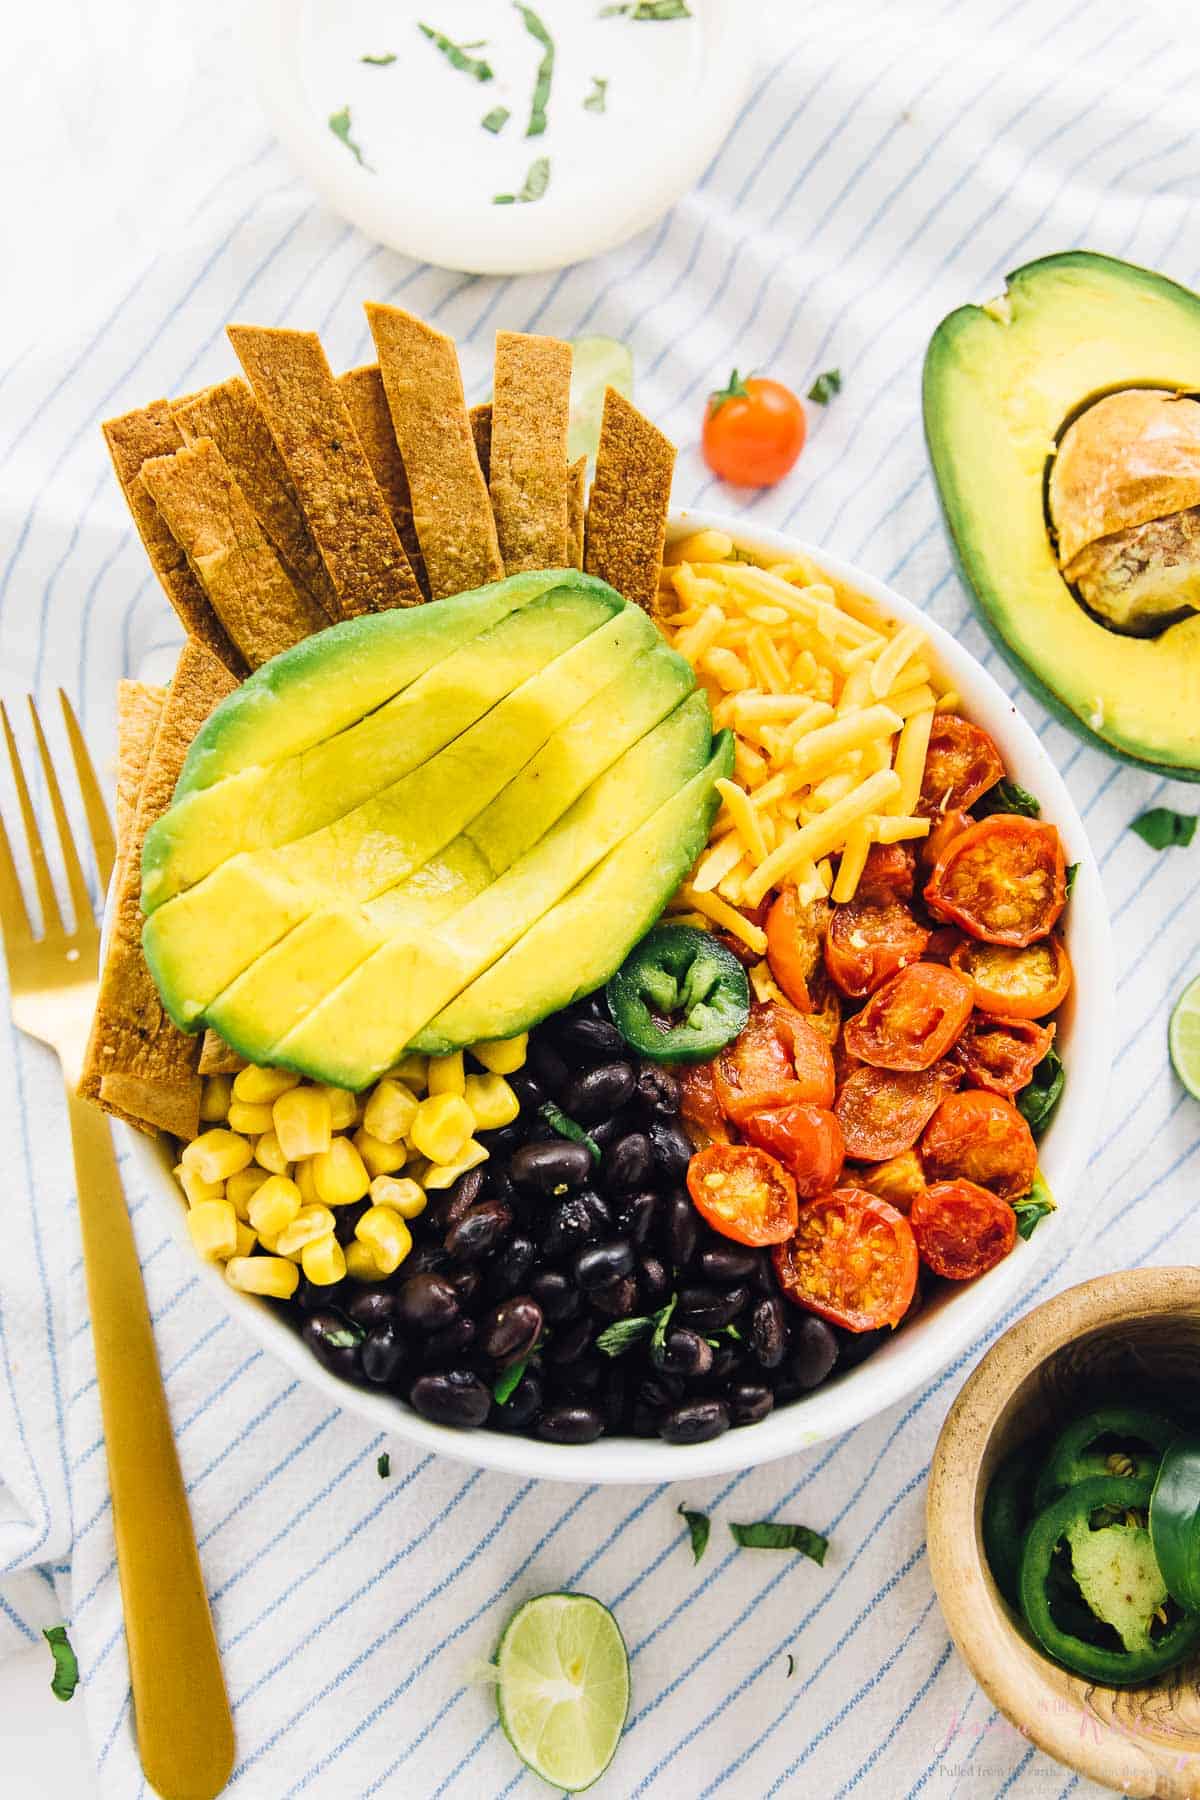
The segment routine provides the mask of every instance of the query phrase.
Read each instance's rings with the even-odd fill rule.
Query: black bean
[[[726,1244],[701,1250],[699,1261],[699,1273],[708,1281],[723,1285],[734,1285],[752,1278],[761,1259],[755,1251]]]
[[[571,1399],[588,1398],[600,1392],[602,1388],[608,1360],[590,1354],[573,1362],[548,1370],[556,1396],[563,1396]]]
[[[528,1282],[529,1291],[541,1307],[545,1320],[555,1324],[568,1321],[578,1313],[581,1302],[578,1291],[565,1274],[559,1271],[542,1267],[534,1270]]]
[[[815,1388],[827,1379],[839,1357],[838,1340],[830,1326],[814,1315],[808,1315],[792,1324],[791,1335],[792,1351],[788,1370],[801,1389],[806,1391]]]
[[[651,1307],[656,1307],[664,1301],[670,1291],[671,1281],[670,1274],[661,1260],[653,1255],[642,1255],[639,1264],[639,1281],[641,1293],[646,1304]]]
[[[670,1117],[654,1117],[648,1122],[647,1131],[656,1166],[666,1180],[681,1181],[685,1175],[693,1152],[691,1141],[677,1120]]]
[[[542,1253],[549,1260],[559,1260],[571,1255],[598,1234],[599,1227],[588,1206],[579,1194],[567,1196],[553,1206],[546,1218],[542,1236]]]
[[[690,1264],[696,1253],[699,1239],[699,1220],[686,1189],[676,1188],[668,1195],[660,1213],[663,1219],[665,1246],[668,1259],[677,1271]]]
[[[448,1274],[447,1278],[454,1289],[463,1310],[468,1311],[473,1310],[478,1299],[482,1285],[482,1276],[478,1268],[467,1268]]]
[[[616,1224],[622,1234],[631,1238],[639,1248],[643,1247],[649,1238],[655,1222],[658,1203],[658,1195],[653,1190],[645,1190],[631,1196],[620,1204],[616,1217]]]
[[[634,1253],[632,1244],[627,1239],[616,1239],[607,1242],[587,1246],[579,1251],[574,1260],[573,1267],[576,1282],[582,1290],[589,1293],[631,1273],[634,1266]]]
[[[544,1390],[540,1376],[533,1370],[527,1369],[506,1402],[494,1407],[489,1422],[499,1429],[510,1431],[525,1431],[543,1406]]]
[[[457,1262],[475,1262],[483,1260],[494,1252],[513,1228],[513,1212],[502,1201],[488,1200],[473,1205],[447,1232],[445,1246],[448,1255]]]
[[[536,1113],[537,1109],[545,1102],[547,1095],[533,1073],[526,1068],[522,1068],[506,1078],[510,1087],[517,1097],[523,1113]]]
[[[592,1443],[604,1433],[604,1420],[600,1411],[592,1406],[563,1404],[546,1409],[537,1421],[536,1430],[538,1436],[549,1442],[567,1445]]]
[[[691,1379],[706,1375],[713,1366],[713,1350],[705,1338],[687,1326],[669,1329],[663,1342],[651,1348],[650,1357],[655,1366],[664,1373]]]
[[[594,1309],[610,1319],[628,1318],[635,1313],[638,1307],[639,1296],[638,1283],[631,1274],[610,1282],[590,1293],[588,1297]]]
[[[548,1365],[559,1366],[571,1363],[583,1356],[590,1350],[597,1327],[593,1320],[582,1318],[565,1326],[550,1337],[544,1352],[545,1359]]]
[[[358,1373],[360,1361],[361,1335],[338,1311],[310,1312],[305,1319],[301,1335],[321,1363],[333,1373],[352,1378]]]
[[[626,1104],[635,1090],[635,1073],[631,1064],[624,1061],[611,1061],[592,1068],[575,1077],[564,1092],[563,1105],[568,1115],[584,1125],[604,1119]]]
[[[341,1307],[348,1285],[344,1282],[331,1285],[313,1284],[302,1273],[293,1297],[297,1305],[305,1311],[324,1311],[332,1307]]]
[[[650,1112],[666,1116],[678,1113],[681,1102],[681,1088],[677,1078],[660,1065],[646,1062],[640,1066],[636,1079],[636,1094],[639,1102]]]
[[[481,1324],[479,1341],[483,1352],[502,1368],[524,1359],[532,1350],[542,1330],[543,1315],[537,1303],[527,1295],[520,1295],[503,1301],[484,1317]]]
[[[556,1099],[561,1097],[570,1080],[570,1070],[566,1061],[547,1038],[536,1035],[530,1043],[526,1068],[538,1082],[545,1096]]]
[[[387,1384],[395,1381],[405,1360],[405,1345],[393,1321],[377,1325],[369,1331],[361,1350],[363,1372],[369,1381],[379,1384]]]
[[[429,1420],[444,1425],[462,1428],[478,1426],[484,1423],[491,1406],[491,1392],[479,1377],[467,1369],[459,1368],[424,1375],[418,1378],[410,1391],[410,1401],[415,1410]]]
[[[447,1198],[441,1214],[441,1224],[447,1229],[458,1221],[481,1196],[484,1178],[483,1167],[477,1167],[460,1175],[446,1192]]]
[[[486,1166],[481,1169],[482,1180],[481,1193],[487,1194],[494,1191],[489,1184],[489,1173],[495,1173],[501,1166],[500,1159],[505,1160],[527,1140],[527,1123],[519,1119],[506,1126],[476,1135],[479,1142],[487,1149],[496,1169],[492,1170]]]
[[[340,1244],[344,1247],[354,1240],[357,1224],[370,1205],[368,1199],[345,1207],[339,1207],[335,1216],[334,1234]]]
[[[745,1285],[722,1291],[703,1287],[687,1287],[680,1290],[677,1308],[680,1323],[686,1322],[696,1329],[706,1333],[714,1333],[733,1321],[750,1300],[750,1291]]]
[[[494,1256],[487,1270],[486,1280],[489,1297],[495,1300],[502,1300],[520,1291],[525,1285],[535,1259],[536,1251],[533,1239],[523,1234],[514,1234]]]
[[[346,1307],[346,1311],[355,1324],[368,1331],[377,1325],[386,1323],[397,1315],[398,1297],[396,1293],[379,1287],[365,1287],[355,1294]]]
[[[742,1426],[758,1422],[769,1414],[774,1404],[774,1395],[767,1385],[746,1382],[737,1384],[729,1389],[727,1399],[731,1421],[734,1426]]]
[[[396,1313],[402,1324],[412,1331],[428,1333],[439,1330],[453,1323],[460,1316],[460,1302],[454,1287],[444,1276],[432,1272],[412,1276],[403,1283],[396,1294]]]
[[[739,1366],[741,1360],[738,1346],[729,1340],[720,1340],[714,1349],[712,1366],[706,1386],[714,1392],[719,1391]]]
[[[747,1333],[752,1354],[763,1368],[774,1369],[782,1363],[787,1346],[787,1334],[783,1302],[777,1296],[763,1296],[754,1303]]]
[[[605,1154],[603,1168],[605,1186],[610,1193],[623,1196],[645,1187],[651,1177],[652,1163],[650,1140],[643,1132],[629,1133],[618,1139]]]
[[[613,1363],[604,1372],[599,1401],[607,1430],[613,1433],[621,1431],[624,1425],[628,1406],[627,1382],[625,1372],[619,1363]]]
[[[471,1318],[460,1317],[451,1324],[420,1339],[418,1347],[421,1359],[426,1366],[434,1368],[461,1360],[462,1353],[474,1343],[477,1335],[477,1326]]]
[[[756,1292],[764,1295],[778,1297],[779,1287],[770,1255],[764,1255],[757,1260],[751,1283]]]
[[[710,1398],[685,1402],[666,1414],[660,1424],[660,1435],[668,1442],[685,1445],[706,1442],[719,1436],[729,1429],[731,1421],[727,1406],[721,1400]]]
[[[579,1058],[598,1062],[606,1058],[620,1057],[626,1050],[625,1041],[611,1020],[567,1013],[554,1022],[553,1035],[556,1045],[568,1059]]]
[[[612,1211],[605,1201],[594,1189],[586,1188],[579,1195],[597,1231],[607,1232],[612,1226]]]
[[[894,1335],[892,1328],[882,1327],[872,1331],[856,1333],[839,1330],[837,1334],[838,1362],[842,1368],[852,1368],[863,1362]]]
[[[514,1152],[509,1162],[509,1174],[517,1185],[532,1187],[545,1194],[552,1194],[581,1187],[590,1177],[594,1164],[587,1146],[557,1137],[527,1144]]]
[[[417,1245],[404,1261],[405,1278],[428,1272],[438,1272],[447,1268],[448,1260],[442,1242],[429,1241]]]

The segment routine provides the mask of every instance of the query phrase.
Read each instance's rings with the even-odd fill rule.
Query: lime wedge
[[[1175,1071],[1183,1085],[1193,1097],[1200,1099],[1200,976],[1196,976],[1176,1002],[1170,1020],[1168,1038],[1170,1058]]]
[[[568,461],[573,463],[582,455],[594,460],[598,444],[606,389],[611,384],[627,399],[633,399],[633,355],[628,345],[611,337],[589,336],[574,340],[568,442]]]
[[[501,1725],[518,1756],[533,1771],[561,1791],[576,1792],[591,1786],[610,1764],[620,1739],[629,1706],[629,1670],[625,1644],[611,1612],[593,1597],[552,1592],[527,1601],[510,1619],[496,1652],[498,1709]]]

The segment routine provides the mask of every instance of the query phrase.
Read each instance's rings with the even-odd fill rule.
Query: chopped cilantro
[[[746,1524],[730,1523],[730,1530],[735,1542],[742,1548],[794,1550],[823,1565],[829,1541],[823,1536],[802,1525],[768,1521],[758,1521]]]
[[[842,377],[839,369],[830,369],[819,374],[808,391],[807,399],[824,407],[842,388]]]
[[[711,1526],[708,1515],[687,1509],[683,1503],[677,1507],[678,1514],[686,1521],[689,1531],[694,1565],[699,1563],[708,1544]]]
[[[1192,843],[1198,823],[1197,816],[1182,813],[1168,807],[1155,807],[1144,812],[1133,821],[1130,828],[1151,848],[1158,851],[1171,847],[1187,847]]]
[[[390,1477],[390,1456],[388,1452],[383,1452],[378,1456],[376,1465],[378,1474],[381,1479],[386,1479]]]
[[[539,200],[547,192],[550,176],[550,161],[548,157],[539,157],[531,164],[522,189],[515,194],[498,194],[493,197],[493,204],[504,205],[527,203]]]
[[[608,82],[608,78],[592,77],[592,89],[583,102],[583,108],[593,113],[602,114],[606,111],[606,102]]]
[[[487,61],[469,55],[468,51],[482,46],[478,44],[458,44],[443,33],[422,22],[418,22],[418,28],[446,58],[453,68],[469,74],[480,83],[492,80],[495,74]]]
[[[43,1635],[51,1649],[54,1662],[54,1671],[51,1683],[51,1691],[61,1701],[69,1701],[74,1695],[79,1679],[79,1671],[76,1656],[69,1641],[65,1625],[61,1625],[43,1630]]]
[[[345,146],[351,153],[359,165],[368,170],[372,167],[366,161],[359,146],[351,137],[351,114],[348,106],[329,116],[328,126],[331,131]]]

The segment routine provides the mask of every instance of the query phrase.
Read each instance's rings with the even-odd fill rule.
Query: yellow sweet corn
[[[385,1078],[401,1081],[414,1090],[424,1090],[427,1086],[429,1060],[424,1054],[409,1052],[387,1072]]]
[[[330,1085],[320,1085],[316,1091],[325,1095],[329,1101],[331,1129],[335,1132],[351,1128],[359,1122],[359,1097],[350,1090]]]
[[[421,1177],[422,1185],[428,1190],[440,1190],[451,1186],[460,1175],[477,1166],[488,1159],[489,1153],[487,1149],[470,1137],[454,1158],[443,1163],[431,1163]]]
[[[302,1206],[293,1221],[279,1232],[276,1241],[276,1253],[289,1258],[297,1256],[306,1245],[334,1232],[335,1222],[333,1213],[325,1206],[317,1205]]]
[[[351,1141],[358,1150],[371,1178],[391,1174],[403,1167],[407,1157],[406,1145],[401,1142],[386,1142],[374,1136],[364,1127],[355,1132]]]
[[[468,1075],[465,1079],[465,1100],[472,1113],[477,1130],[497,1129],[507,1125],[519,1116],[520,1104],[517,1096],[503,1076],[493,1073],[482,1075]]]
[[[300,1190],[303,1203],[307,1205],[319,1203],[313,1171],[312,1158],[307,1158],[296,1162],[292,1171],[292,1176]]]
[[[240,1101],[235,1097],[228,1108],[227,1121],[230,1129],[250,1137],[258,1137],[273,1129],[272,1107],[268,1104]]]
[[[419,1105],[410,1130],[410,1141],[421,1154],[438,1163],[449,1162],[457,1156],[475,1129],[474,1115],[460,1094],[438,1093],[422,1101]]]
[[[296,1087],[281,1095],[273,1105],[274,1130],[284,1155],[291,1161],[325,1152],[330,1148],[332,1107],[328,1094],[322,1087]]]
[[[226,1183],[219,1181],[213,1182],[202,1179],[196,1170],[182,1162],[173,1170],[191,1207],[206,1202],[226,1199]]]
[[[417,1098],[406,1084],[389,1078],[384,1078],[376,1085],[365,1105],[362,1122],[364,1130],[375,1138],[389,1144],[397,1142],[408,1135],[419,1104]]]
[[[386,1278],[385,1273],[379,1266],[370,1247],[354,1239],[344,1250],[347,1273],[351,1279],[360,1282],[379,1282]]]
[[[206,1078],[203,1083],[199,1114],[202,1123],[218,1123],[224,1121],[227,1115],[232,1092],[232,1078],[228,1075],[215,1075]]]
[[[233,1093],[236,1100],[256,1104],[271,1104],[284,1093],[296,1087],[302,1078],[291,1071],[249,1065],[238,1073],[233,1082]]]
[[[248,1221],[261,1236],[276,1236],[295,1220],[302,1206],[300,1191],[295,1182],[284,1176],[271,1176],[251,1198],[248,1208]]]
[[[374,1179],[369,1190],[373,1204],[389,1207],[406,1220],[414,1219],[425,1210],[427,1203],[426,1195],[416,1180],[384,1174]]]
[[[333,1235],[326,1235],[304,1247],[301,1254],[301,1266],[306,1277],[315,1285],[333,1285],[342,1280],[346,1273],[346,1260],[342,1247]]]
[[[389,1206],[372,1205],[360,1218],[355,1228],[355,1235],[358,1241],[369,1246],[379,1267],[385,1275],[391,1275],[406,1258],[412,1247],[412,1238],[404,1219]]]
[[[202,1134],[186,1146],[180,1155],[182,1164],[197,1173],[202,1180],[213,1182],[222,1181],[249,1164],[254,1157],[254,1150],[247,1139],[229,1130],[217,1128]]]
[[[261,1166],[273,1174],[285,1175],[290,1171],[291,1161],[284,1153],[275,1130],[269,1130],[257,1139],[254,1149],[254,1160]]]
[[[243,1292],[283,1299],[290,1298],[298,1286],[300,1272],[296,1265],[286,1260],[270,1256],[237,1257],[231,1259],[226,1265],[226,1278],[231,1285]]]
[[[313,1178],[319,1202],[332,1207],[352,1204],[367,1195],[371,1179],[358,1151],[350,1140],[344,1137],[336,1137],[328,1149],[312,1158]]]
[[[526,1061],[528,1046],[528,1034],[524,1033],[511,1038],[482,1043],[471,1047],[470,1055],[492,1074],[508,1075],[521,1068]]]
[[[270,1178],[268,1171],[260,1166],[252,1165],[231,1175],[225,1185],[225,1197],[231,1201],[240,1220],[249,1220],[248,1208],[250,1199]]]
[[[239,1218],[237,1223],[236,1234],[236,1245],[235,1254],[240,1257],[251,1255],[258,1241],[258,1235],[249,1225]]]
[[[235,1253],[237,1245],[237,1218],[232,1204],[225,1200],[203,1202],[191,1208],[187,1216],[188,1228],[194,1247],[201,1257],[211,1260],[225,1260]]]
[[[456,1051],[443,1056],[433,1056],[429,1058],[427,1076],[427,1088],[429,1095],[450,1094],[461,1096],[464,1091],[464,1081],[463,1052]]]

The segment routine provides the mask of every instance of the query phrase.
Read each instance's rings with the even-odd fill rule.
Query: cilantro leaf
[[[1039,1169],[1029,1193],[1012,1203],[1017,1219],[1017,1234],[1024,1240],[1028,1240],[1042,1219],[1057,1210],[1056,1204]]]
[[[388,1452],[383,1452],[378,1456],[376,1465],[378,1474],[381,1479],[386,1479],[390,1477],[390,1456]]]
[[[730,1530],[736,1544],[744,1548],[794,1550],[823,1566],[829,1540],[804,1525],[770,1521],[758,1521],[744,1524],[730,1523]]]
[[[582,103],[585,110],[599,114],[603,114],[606,110],[606,103],[608,82],[608,78],[591,77],[593,85],[591,91]]]
[[[822,406],[827,405],[832,398],[841,391],[842,381],[841,371],[835,368],[819,373],[806,395],[809,400]]]
[[[61,1701],[69,1701],[74,1695],[79,1679],[79,1671],[76,1656],[69,1641],[65,1624],[43,1630],[43,1635],[51,1649],[54,1662],[54,1671],[51,1682],[51,1691]]]
[[[1061,1097],[1065,1084],[1065,1067],[1053,1044],[1035,1068],[1030,1083],[1017,1095],[1015,1104],[1036,1137],[1044,1132]]]
[[[1131,823],[1131,828],[1148,846],[1157,851],[1172,847],[1186,847],[1191,844],[1196,832],[1198,820],[1196,815],[1185,814],[1167,807],[1155,807],[1144,812]]]
[[[710,1519],[706,1514],[688,1509],[681,1503],[676,1510],[687,1524],[690,1535],[694,1566],[699,1563],[708,1545],[711,1527]]]
[[[366,161],[359,146],[351,137],[351,111],[347,105],[338,112],[331,114],[328,120],[328,128],[344,145],[351,153],[359,165],[365,169],[371,170],[371,166]]]
[[[481,83],[494,79],[494,72],[486,60],[473,57],[467,54],[468,50],[477,46],[456,43],[443,33],[422,22],[418,22],[418,28],[446,58],[452,67],[468,74]]]
[[[528,1358],[526,1357],[501,1372],[493,1385],[493,1397],[498,1405],[504,1405],[515,1391],[523,1377],[527,1366]]]
[[[527,32],[543,46],[544,52],[537,72],[531,104],[530,117],[525,136],[532,137],[543,135],[547,127],[547,109],[551,91],[555,59],[554,41],[543,22],[534,10],[519,0],[513,0],[516,8],[523,18]]]
[[[602,7],[597,16],[601,18],[620,16],[626,16],[636,21],[667,21],[694,17],[684,0],[629,0],[624,4],[610,4]]]
[[[375,67],[386,67],[397,61],[396,53],[386,53],[381,55],[364,55],[359,59],[362,64]]]
[[[542,1117],[558,1135],[571,1141],[585,1145],[596,1163],[600,1163],[602,1154],[598,1144],[583,1128],[552,1101],[545,1101],[538,1110]]]
[[[498,134],[503,128],[511,115],[510,109],[502,106],[497,106],[486,113],[481,120],[481,127],[493,134]]]
[[[543,197],[548,188],[550,177],[550,161],[548,157],[539,157],[531,164],[522,189],[515,194],[498,194],[493,197],[493,204],[504,205],[527,203],[536,201]]]
[[[615,1321],[599,1333],[595,1341],[596,1348],[611,1358],[621,1355],[651,1334],[654,1328],[654,1318],[647,1316],[635,1316]]]
[[[658,1312],[654,1317],[654,1328],[651,1340],[651,1350],[661,1349],[664,1344],[669,1323],[678,1301],[678,1294],[673,1292],[669,1300]]]
[[[1001,780],[976,802],[974,810],[979,816],[1003,813],[1035,818],[1041,815],[1041,803],[1035,796],[1015,782]]]
[[[1065,890],[1067,898],[1071,897],[1081,864],[1078,861],[1067,866],[1065,873]]]

